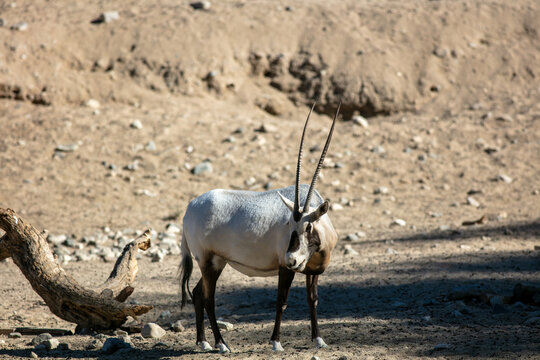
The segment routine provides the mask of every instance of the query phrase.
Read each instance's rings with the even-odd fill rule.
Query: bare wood
[[[0,261],[1,261],[11,256],[7,247],[5,244],[6,242],[7,234],[4,234],[0,239]]]
[[[53,313],[63,319],[77,324],[79,328],[104,329],[112,329],[120,327],[126,320],[129,315],[134,318],[149,311],[153,306],[139,305],[125,305],[114,298],[125,300],[132,291],[128,289],[137,272],[137,267],[135,255],[138,249],[147,249],[150,245],[149,232],[145,232],[141,237],[126,246],[122,254],[118,260],[108,280],[96,291],[82,287],[76,280],[64,271],[56,261],[46,241],[32,225],[25,223],[12,209],[0,209],[0,228],[7,232],[0,240],[0,254],[4,254],[6,249],[16,265],[18,266],[33,288],[42,298]]]

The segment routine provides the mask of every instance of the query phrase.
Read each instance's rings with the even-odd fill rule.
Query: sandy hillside
[[[110,357],[204,359],[222,356],[198,352],[192,306],[180,311],[176,271],[180,258],[175,247],[164,244],[162,235],[171,223],[180,226],[183,213],[191,198],[216,187],[260,191],[292,185],[301,129],[313,98],[319,99],[307,138],[303,182],[309,182],[337,105],[342,100],[342,111],[317,190],[333,204],[330,216],[340,236],[331,266],[320,279],[319,322],[329,349],[315,350],[310,342],[309,313],[305,299],[303,275],[296,277],[282,326],[283,354],[273,354],[268,343],[273,324],[277,278],[248,278],[228,267],[218,283],[217,314],[235,327],[224,335],[233,351],[229,358],[321,359],[492,358],[540,358],[540,307],[525,303],[499,304],[456,298],[456,288],[476,288],[484,294],[506,296],[520,282],[540,286],[540,7],[536,1],[366,1],[213,1],[208,10],[195,10],[188,1],[133,2],[53,2],[37,0],[0,3],[0,207],[15,209],[21,217],[49,235],[50,244],[68,272],[88,287],[104,281],[121,246],[143,229],[153,228],[157,237],[152,250],[142,256],[132,301],[156,306],[140,320],[167,326],[180,318],[186,331],[172,332],[158,340],[131,335],[132,348]],[[0,262],[0,327],[75,327],[53,316],[11,260]],[[70,350],[36,351],[29,335],[16,340],[0,334],[0,358],[29,357],[32,350],[40,357],[99,358],[100,347],[92,349],[93,334],[59,337]],[[103,12],[118,11],[118,18],[105,22],[96,21]],[[193,168],[206,161],[212,170],[194,175]],[[483,218],[483,222],[469,226],[462,224]]]

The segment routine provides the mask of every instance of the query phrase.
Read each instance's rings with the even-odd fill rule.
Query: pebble
[[[386,249],[385,253],[390,255],[397,254],[397,251],[392,248],[391,249],[390,247]]]
[[[146,144],[145,149],[148,151],[155,151],[156,149],[156,145],[154,141],[150,141]]]
[[[197,1],[195,2],[190,3],[190,4],[191,7],[196,10],[209,10],[211,7],[211,2],[209,1]]]
[[[440,58],[443,58],[447,56],[447,50],[442,48],[437,47],[437,48],[434,49],[433,52],[434,55]]]
[[[467,198],[467,204],[472,206],[475,207],[479,207],[480,205],[480,203],[472,197],[470,196],[468,197]]]
[[[149,323],[145,324],[141,332],[142,337],[147,338],[160,338],[166,334],[166,331],[157,324],[153,323]]]
[[[387,194],[389,193],[389,189],[387,187],[383,186],[374,189],[373,194]]]
[[[22,334],[18,332],[13,332],[8,335],[8,338],[14,338],[12,339],[21,338],[22,336]]]
[[[369,127],[369,123],[368,122],[363,116],[359,115],[352,117],[353,124],[359,125],[365,128],[367,128]]]
[[[36,353],[32,351],[30,354],[31,358],[35,358],[35,359],[39,358],[39,357]]]
[[[55,147],[55,151],[62,152],[72,152],[78,149],[78,144],[76,143],[72,143],[74,144],[58,145]]]
[[[171,324],[171,329],[175,332],[181,332],[185,330],[185,329],[180,320],[178,320]]]
[[[143,126],[141,121],[139,120],[135,120],[131,122],[130,127],[134,129],[142,129]]]
[[[211,173],[213,170],[212,165],[210,161],[203,161],[203,162],[195,166],[191,171],[191,173],[195,175],[199,175],[205,173]]]
[[[346,244],[344,247],[344,254],[346,255],[348,255],[355,256],[360,254],[355,250],[354,250],[350,244]]]
[[[115,21],[119,19],[119,13],[116,11],[106,11],[108,12],[104,12],[97,18],[98,22],[105,23],[109,23],[113,21]]]
[[[52,335],[48,333],[42,333],[35,337],[31,340],[31,345],[37,345],[47,340],[52,339]]]
[[[378,154],[384,154],[386,151],[383,146],[378,145],[380,146],[375,146],[371,148],[371,152]]]
[[[159,321],[162,321],[167,319],[171,317],[171,312],[167,310],[166,310],[162,312],[161,313],[158,318]]]
[[[504,174],[498,174],[496,178],[497,180],[502,181],[509,184],[512,183],[513,179],[510,177]]]
[[[505,122],[511,122],[515,121],[513,119],[510,115],[506,114],[497,115],[495,119],[498,121]]]
[[[334,211],[339,211],[343,210],[343,206],[341,204],[337,203],[333,203],[330,207],[331,210]]]
[[[28,29],[28,25],[27,22],[26,22],[22,21],[24,22],[19,22],[11,26],[11,30],[20,31],[26,31]]]
[[[232,323],[223,321],[224,320],[217,320],[217,324],[220,329],[224,330],[229,331],[233,330],[234,326]]]
[[[256,179],[253,177],[249,177],[251,178],[246,179],[244,182],[246,186],[252,186],[256,183]]]
[[[102,341],[98,339],[95,339],[87,346],[86,347],[87,350],[93,350],[104,347],[103,346],[103,342]]]
[[[43,343],[40,344],[45,346],[47,350],[53,350],[57,348],[59,344],[59,342],[57,339],[53,338],[41,342]]]
[[[254,130],[255,132],[266,133],[270,133],[277,132],[277,127],[268,124],[264,124]]]
[[[390,225],[393,226],[404,226],[406,225],[406,221],[402,219],[396,218],[395,220],[394,218]]]
[[[101,349],[101,352],[107,354],[111,354],[117,352],[118,350],[125,349],[130,349],[131,345],[128,343],[122,338],[108,338],[103,345]],[[97,341],[99,340],[95,340],[93,341]]]
[[[87,106],[93,109],[98,109],[100,107],[100,103],[96,100],[94,99],[90,99],[86,102],[86,106]]]
[[[351,233],[353,234],[349,234],[345,236],[344,241],[359,241],[359,237],[355,234]]]

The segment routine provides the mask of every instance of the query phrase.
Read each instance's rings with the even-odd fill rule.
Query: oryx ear
[[[294,207],[294,202],[286,198],[279,192],[278,193],[282,201],[287,207],[290,211],[293,211]]]
[[[329,208],[329,203],[327,200],[322,203],[322,204],[318,206],[318,208],[309,214],[309,221],[312,222],[316,221],[321,217],[328,212]]]

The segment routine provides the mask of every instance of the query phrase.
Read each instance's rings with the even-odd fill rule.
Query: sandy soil
[[[188,1],[66,3],[37,0],[0,4],[4,26],[0,28],[0,206],[12,208],[37,228],[79,239],[107,227],[115,231],[154,229],[162,232],[170,221],[180,225],[183,212],[191,198],[213,188],[265,190],[293,183],[298,140],[310,101],[319,96],[306,147],[321,146],[338,102],[343,99],[343,110],[317,190],[332,202],[343,206],[329,213],[341,239],[333,255],[333,263],[320,280],[319,316],[322,334],[330,348],[316,351],[310,342],[309,317],[301,275],[296,278],[282,327],[283,354],[273,354],[268,343],[273,324],[277,278],[248,278],[227,267],[218,284],[217,314],[236,326],[224,335],[233,351],[227,358],[323,359],[488,358],[540,358],[539,334],[538,307],[520,304],[495,308],[485,304],[448,300],[453,288],[473,284],[495,295],[510,295],[515,284],[525,282],[540,285],[540,189],[540,8],[535,1],[304,1],[215,1],[208,10],[193,10]],[[195,346],[193,308],[180,309],[176,273],[180,256],[168,256],[158,264],[143,256],[132,300],[156,306],[142,321],[156,321],[165,309],[173,314],[162,325],[181,318],[187,329],[153,341],[133,335],[132,358],[222,358],[217,354],[201,354]],[[0,263],[0,329],[19,326],[75,328],[52,315],[11,260]],[[67,263],[64,267],[83,284],[94,285],[104,280],[113,265],[96,260]],[[38,354],[42,357],[99,358],[99,350],[85,350],[94,337],[79,335],[59,338],[71,348]],[[14,340],[0,335],[0,358],[28,357],[32,348],[29,336]],[[309,182],[319,150],[308,153],[302,181]],[[189,169],[209,158],[214,171],[194,176]],[[119,11],[118,21],[91,24],[103,11]],[[368,128],[350,120],[360,113],[368,119]],[[73,152],[55,152],[56,146],[77,144]],[[463,227],[462,223],[486,216],[483,224]],[[10,29],[21,21],[27,22],[27,30]],[[345,245],[350,245],[359,255],[345,255]],[[406,226],[391,226],[395,219],[405,220]],[[346,236],[360,232],[360,238],[349,242]],[[379,187],[387,187],[388,194],[375,194]],[[475,207],[466,201],[471,195],[479,204]],[[143,126],[137,129],[130,126],[137,119]],[[137,163],[135,171],[124,167]],[[268,132],[257,131],[264,124]]]

